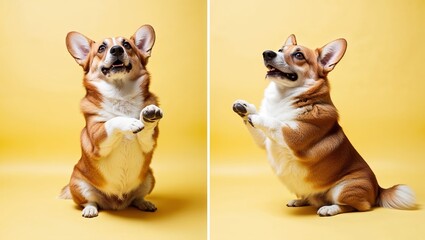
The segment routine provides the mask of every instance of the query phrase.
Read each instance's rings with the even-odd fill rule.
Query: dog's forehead
[[[125,40],[127,39],[123,37],[114,37],[112,38],[106,38],[102,40],[102,44],[103,43],[109,46],[117,45],[122,43],[124,39]]]
[[[285,52],[289,52],[302,51],[307,50],[309,49],[305,47],[300,45],[286,45],[282,47],[282,50]]]
[[[316,52],[315,51],[307,47],[300,45],[286,45],[282,47],[282,51],[287,54],[291,54],[295,52],[303,52],[305,54],[312,55]]]

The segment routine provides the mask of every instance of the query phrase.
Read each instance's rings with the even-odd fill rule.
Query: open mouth
[[[298,77],[296,73],[289,73],[283,72],[270,65],[265,66],[268,68],[267,74],[266,77],[268,76],[272,77],[276,77],[285,78],[292,81],[296,81]]]
[[[132,68],[132,66],[130,62],[127,66],[120,60],[116,60],[116,61],[112,63],[111,67],[107,68],[108,67],[102,67],[101,69],[102,73],[106,75],[109,73],[116,73],[124,71],[129,72]]]

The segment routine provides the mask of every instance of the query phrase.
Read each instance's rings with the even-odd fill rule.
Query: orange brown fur
[[[345,52],[346,42],[343,38],[332,42],[319,49],[313,50],[297,45],[295,36],[291,35],[281,49],[277,52],[268,50],[263,53],[265,66],[269,69],[267,77],[272,81],[267,90],[259,113],[253,105],[243,100],[235,101],[233,108],[244,120],[248,129],[257,143],[268,151],[269,159],[276,173],[292,192],[302,199],[289,202],[288,206],[302,206],[310,204],[319,207],[318,214],[322,216],[328,216],[351,211],[366,211],[377,205],[394,208],[408,209],[415,207],[413,191],[405,185],[398,185],[386,190],[380,187],[372,170],[349,141],[338,122],[338,113],[330,97],[330,88],[327,76],[343,56]]]
[[[158,121],[162,117],[162,113],[158,106],[157,97],[149,90],[150,76],[145,67],[150,56],[155,37],[152,26],[144,25],[129,40],[121,37],[105,39],[97,43],[76,32],[69,33],[67,37],[67,46],[70,53],[83,68],[84,72],[83,84],[86,90],[86,94],[80,105],[86,124],[81,133],[81,148],[82,154],[80,159],[74,168],[69,185],[62,190],[61,196],[65,198],[72,197],[75,203],[84,207],[83,212],[84,217],[97,217],[97,207],[105,209],[121,209],[132,204],[144,211],[153,211],[157,208],[151,203],[144,200],[145,195],[151,192],[155,183],[150,165],[154,151],[157,145],[158,131]]]

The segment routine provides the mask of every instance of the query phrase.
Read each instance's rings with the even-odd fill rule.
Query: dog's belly
[[[299,160],[288,147],[285,147],[277,144],[269,139],[266,139],[266,148],[268,155],[269,162],[273,169],[276,174],[279,178],[290,191],[294,193],[298,196],[306,196],[317,193],[321,192],[323,190],[315,188],[313,183],[306,181],[306,177],[307,177],[309,173],[308,168],[302,165]]]
[[[124,198],[124,195],[136,189],[141,184],[140,175],[144,160],[144,156],[141,150],[138,142],[135,136],[125,136],[121,141],[108,155],[99,159],[99,169],[105,180],[105,184],[99,189],[103,192],[109,195],[115,195],[120,199]]]

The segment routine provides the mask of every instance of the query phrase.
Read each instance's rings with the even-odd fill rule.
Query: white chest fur
[[[130,117],[139,119],[139,117],[142,107],[143,102],[141,89],[139,87],[142,80],[143,82],[143,77],[138,80],[133,82],[128,82],[119,87],[114,84],[108,83],[104,81],[97,82],[93,82],[93,83],[101,94],[103,102],[102,103],[102,110],[99,114],[100,121],[106,121],[114,117],[121,116]]]
[[[306,196],[315,192],[313,186],[305,180],[308,174],[308,169],[303,166],[293,152],[284,141],[283,145],[277,143],[271,139],[267,138],[265,143],[268,156],[269,162],[276,174],[280,179],[288,188],[292,192],[300,196]],[[310,83],[306,83],[305,87],[300,87],[296,89],[289,89],[285,90],[279,89],[272,81],[265,91],[265,96],[263,100],[259,114],[263,116],[279,120],[283,126],[287,126],[296,129],[298,128],[296,120],[298,114],[302,113],[303,109],[297,109],[293,107],[294,97],[300,94],[308,88]]]
[[[118,196],[118,198],[122,198],[124,193],[129,193],[140,185],[140,174],[144,161],[144,156],[142,151],[136,134],[115,132],[111,131],[104,142],[100,143],[100,147],[101,157],[98,161],[98,167],[104,178],[106,183],[101,189],[105,193]],[[97,82],[95,85],[102,96],[103,100],[102,105],[102,109],[99,113],[98,121],[107,121],[117,117],[123,117],[139,119],[142,108],[143,101],[141,91],[139,87],[140,83],[143,79],[137,81],[128,83],[118,88],[116,85],[104,82]]]

